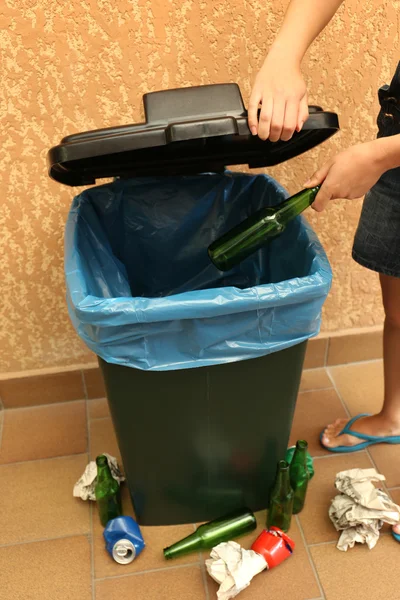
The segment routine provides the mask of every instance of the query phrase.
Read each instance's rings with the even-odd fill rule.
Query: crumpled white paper
[[[337,531],[342,531],[337,546],[339,550],[346,551],[357,543],[366,543],[370,549],[374,548],[379,538],[379,533],[384,522],[393,525],[400,522],[400,507],[393,502],[385,492],[375,487],[372,482],[385,482],[385,477],[372,468],[370,469],[352,469],[338,473],[336,477],[335,486],[342,493],[333,499],[329,510],[329,516]]]
[[[84,472],[73,488],[73,496],[80,498],[83,500],[90,500],[95,501],[95,489],[97,474],[97,466],[95,461],[91,461],[86,467]],[[125,479],[120,470],[116,458],[106,453],[102,453],[106,456],[113,478],[120,484]]]
[[[218,600],[228,600],[235,597],[243,590],[248,587],[253,577],[268,567],[264,558],[252,550],[245,550],[237,542],[231,541],[226,543],[222,543],[213,548],[210,555],[210,559],[205,562],[208,573],[220,586],[217,594]]]

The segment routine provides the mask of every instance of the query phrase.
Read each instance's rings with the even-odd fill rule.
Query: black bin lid
[[[227,165],[248,165],[251,169],[276,165],[301,154],[323,142],[339,130],[338,115],[315,106],[309,107],[310,116],[300,133],[295,133],[289,142],[277,142],[263,141],[251,135],[247,121],[247,114],[239,88],[236,84],[219,84],[148,93],[143,97],[145,117],[144,123],[97,130],[68,136],[48,152],[49,176],[59,182],[72,186],[90,185],[103,178],[163,175],[194,174],[204,172],[222,172]]]

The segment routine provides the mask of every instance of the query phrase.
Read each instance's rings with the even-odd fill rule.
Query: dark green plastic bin
[[[288,193],[269,177],[226,172],[227,165],[247,165],[252,169],[276,165],[308,151],[338,132],[338,116],[314,106],[305,125],[289,142],[267,143],[250,134],[245,106],[237,84],[224,84],[148,93],[144,98],[144,122],[67,136],[48,153],[49,175],[58,182],[71,186],[90,186],[107,177],[115,182],[87,189],[74,199],[67,221],[65,237],[65,270],[69,315],[79,336],[98,356],[129,488],[139,524],[158,525],[203,522],[244,506],[257,510],[266,508],[278,461],[284,458],[289,439],[307,340],[318,333],[322,308],[331,284],[331,271],[325,253],[311,229],[300,218],[292,222],[281,236],[228,274],[218,272],[209,261],[206,247],[223,233],[259,209],[282,201]]]
[[[133,504],[138,522],[143,525],[166,525],[207,521],[236,508],[247,506],[254,510],[266,509],[269,491],[275,477],[277,461],[284,457],[288,443],[306,348],[306,342],[261,358],[222,365],[177,371],[148,372],[108,363],[99,359],[106,386],[109,405]]]

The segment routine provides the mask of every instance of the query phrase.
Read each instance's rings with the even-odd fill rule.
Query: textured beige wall
[[[0,131],[1,241],[0,370],[12,371],[83,362],[93,359],[79,341],[68,321],[64,298],[63,267],[63,229],[73,191],[48,180],[45,164],[46,151],[66,134],[99,127],[134,122],[141,118],[141,95],[147,91],[172,87],[222,82],[238,82],[247,101],[252,79],[282,19],[285,3],[278,0],[97,0],[72,0],[65,2],[50,0],[3,0],[0,9]],[[371,0],[350,0],[312,50],[304,64],[312,101],[340,113],[343,132],[333,140],[305,156],[271,171],[291,192],[296,190],[317,165],[335,151],[354,142],[369,139],[375,135],[376,87],[389,79],[398,57],[398,2]],[[335,275],[334,287],[325,309],[323,330],[334,331],[342,328],[371,326],[380,322],[382,317],[376,276],[352,264],[350,257],[351,244],[360,208],[359,202],[337,204],[321,216],[311,216],[331,259]]]

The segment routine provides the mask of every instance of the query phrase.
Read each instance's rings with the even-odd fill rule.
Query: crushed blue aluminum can
[[[123,516],[110,520],[107,524],[103,533],[106,544],[106,548],[108,552],[117,563],[122,564],[129,564],[141,553],[145,545],[139,526],[132,517],[126,516]]]

